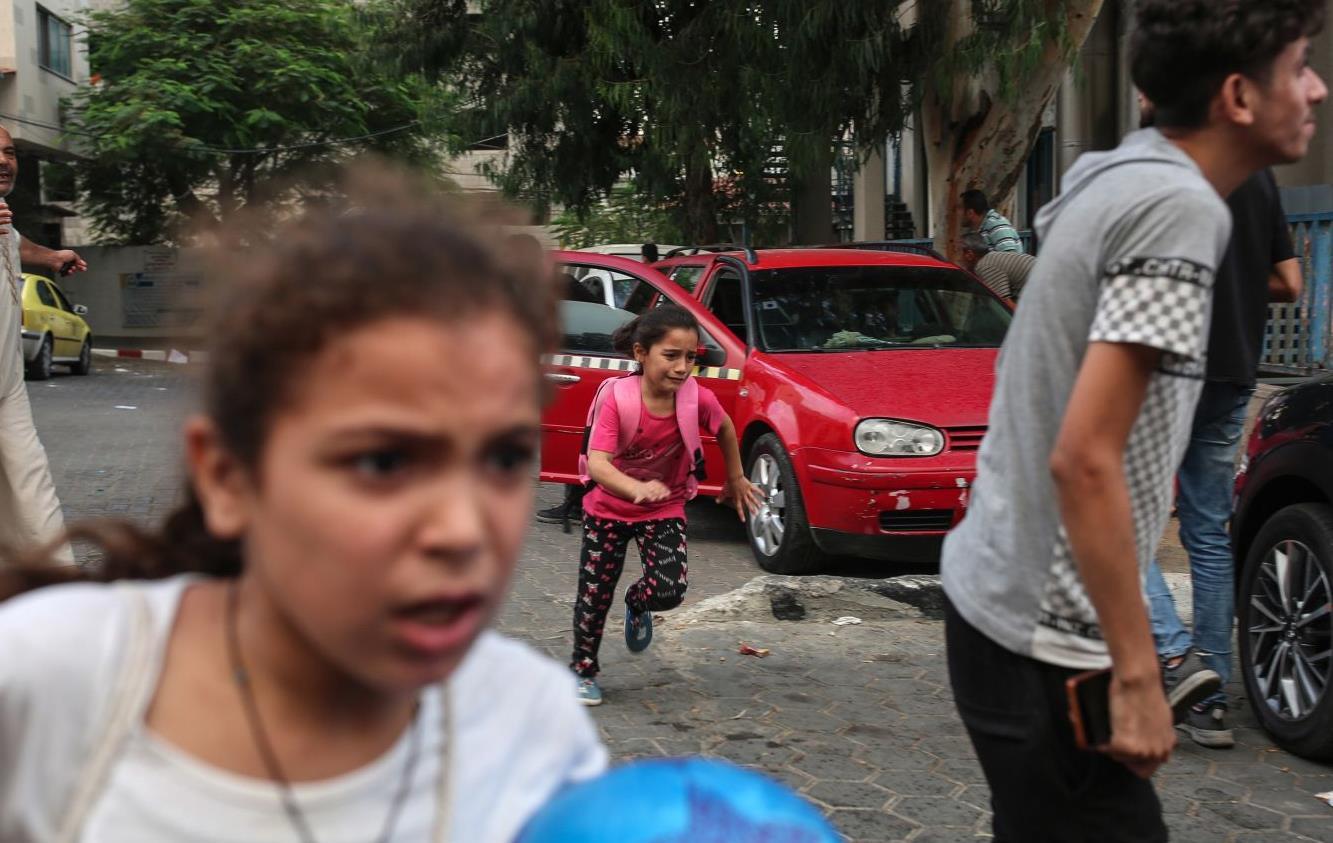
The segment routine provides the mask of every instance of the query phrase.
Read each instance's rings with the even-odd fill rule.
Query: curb
[[[944,605],[942,583],[938,574],[895,575],[878,579],[827,575],[805,576],[760,575],[736,588],[705,599],[669,616],[672,626],[739,622],[808,621],[824,623],[849,614],[873,621],[919,618],[942,620]],[[1187,626],[1192,624],[1193,611],[1191,575],[1187,572],[1165,572],[1163,576],[1171,593],[1178,618]]]
[[[207,353],[203,351],[182,351],[175,349],[163,350],[141,349],[117,349],[95,348],[91,351],[95,356],[104,357],[130,359],[138,359],[182,364],[191,363],[201,363],[207,361]]]

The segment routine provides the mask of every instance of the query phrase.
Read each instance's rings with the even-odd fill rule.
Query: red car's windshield
[[[975,280],[952,268],[870,266],[797,268],[751,271],[757,346],[771,352],[864,350],[870,348],[953,347],[999,347],[1011,321],[1011,313]]]

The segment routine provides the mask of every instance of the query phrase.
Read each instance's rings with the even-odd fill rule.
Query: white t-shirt
[[[80,584],[45,588],[0,605],[0,839],[8,843],[36,843],[53,838],[104,723],[124,661],[133,604],[120,587]],[[608,759],[586,710],[578,703],[571,673],[522,644],[486,631],[450,680],[455,742],[451,764],[452,819],[449,840],[482,843],[510,841],[528,819],[558,788],[603,772]],[[117,756],[83,827],[82,843],[175,843],[185,840],[219,843],[291,843],[294,831],[272,782],[237,775],[201,762],[148,731],[142,718]],[[294,785],[294,796],[320,843],[378,840],[401,780],[413,739],[410,730],[383,756],[363,768],[326,781]],[[416,725],[420,743],[410,790],[396,823],[392,841],[429,841],[435,816],[443,735],[441,690],[426,690]],[[184,588],[195,578],[185,576],[128,585],[148,597],[155,641],[154,687],[165,642]]]
[[[6,396],[16,388],[23,388],[23,365],[21,331],[21,304],[14,303],[14,289],[21,298],[23,283],[21,272],[20,234],[11,224],[8,236],[3,237],[0,248],[8,251],[8,262],[0,262],[0,396]]]

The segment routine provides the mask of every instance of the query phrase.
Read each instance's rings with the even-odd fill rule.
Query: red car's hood
[[[885,417],[917,421],[941,427],[985,426],[994,385],[997,348],[943,348],[837,352],[808,354],[794,353],[766,354],[765,359],[777,368],[792,371],[864,417]]]

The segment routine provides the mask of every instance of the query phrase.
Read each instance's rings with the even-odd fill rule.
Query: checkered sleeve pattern
[[[1186,446],[1201,380],[1160,374],[1150,382],[1140,415],[1132,431],[1125,450],[1124,469],[1135,533],[1137,556],[1142,566],[1151,558],[1166,529],[1173,492],[1173,478]],[[1100,640],[1101,635],[1095,610],[1087,595],[1063,525],[1058,532],[1050,574],[1042,602],[1042,624],[1069,635]]]
[[[1139,344],[1190,359],[1202,359],[1206,351],[1212,270],[1185,260],[1141,260],[1118,262],[1109,267],[1104,278],[1096,313],[1088,341]]]

